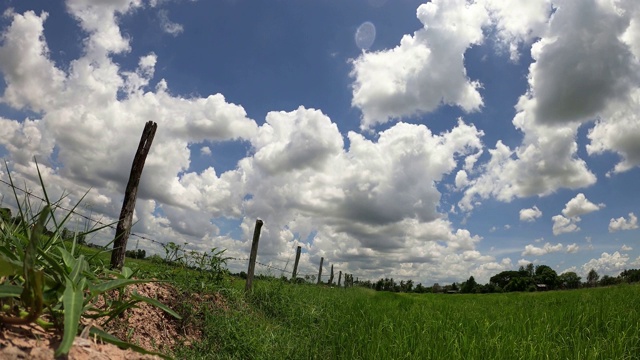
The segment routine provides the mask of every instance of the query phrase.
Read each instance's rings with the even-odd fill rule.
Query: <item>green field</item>
[[[348,289],[306,284],[294,284],[275,278],[256,279],[252,293],[245,293],[243,281],[229,275],[218,267],[218,271],[195,270],[188,267],[188,263],[170,262],[155,256],[154,261],[128,259],[121,273],[108,270],[109,253],[80,245],[60,238],[58,231],[41,237],[48,214],[45,207],[33,231],[17,222],[5,223],[0,241],[0,294],[3,322],[18,324],[37,324],[46,329],[64,329],[64,337],[58,351],[63,355],[82,328],[79,324],[80,317],[94,317],[116,319],[127,309],[142,301],[161,308],[183,324],[200,330],[202,338],[186,346],[177,346],[170,355],[178,359],[577,359],[640,359],[640,314],[638,308],[640,285],[623,284],[618,286],[547,292],[479,294],[416,294],[380,292],[358,287]],[[139,278],[167,280],[179,290],[180,298],[166,303],[174,312],[150,298],[115,299],[105,308],[93,308],[94,301],[107,292],[140,282]],[[188,300],[195,295],[218,294],[217,299],[223,298],[222,306]],[[214,256],[211,265],[225,262]],[[113,338],[110,342],[123,346],[129,346]],[[109,338],[91,327],[104,340]]]
[[[178,351],[177,358],[245,359],[520,359],[640,359],[640,316],[637,302],[640,297],[640,286],[632,285],[558,292],[491,294],[484,295],[406,294],[379,292],[361,288],[345,289],[289,284],[274,279],[258,281],[252,295],[245,299],[241,294],[240,282],[226,291],[238,300],[234,309],[206,312],[202,322],[205,337],[202,342]]]

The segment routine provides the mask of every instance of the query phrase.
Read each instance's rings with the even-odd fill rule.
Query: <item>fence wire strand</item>
[[[113,223],[106,223],[100,220],[97,220],[83,214],[79,213],[72,209],[67,208],[55,202],[51,204],[55,209],[59,209],[67,212],[101,226],[115,230],[116,228]],[[41,196],[35,194],[27,189],[23,189],[0,178],[0,182],[11,188],[19,191],[30,197],[32,197],[43,202],[47,202],[47,199]],[[130,236],[157,244],[163,247],[167,244],[146,236],[131,232]],[[293,274],[293,271],[288,270],[259,262],[256,261],[257,264],[272,270],[276,270],[288,274]],[[309,276],[317,276],[317,273],[304,273],[298,272],[297,275],[302,277]],[[249,258],[238,258],[230,257],[226,260],[241,261],[249,261]],[[329,278],[331,274],[322,274],[320,278]],[[352,274],[354,276],[359,277],[358,275]],[[323,271],[324,273],[324,266]]]

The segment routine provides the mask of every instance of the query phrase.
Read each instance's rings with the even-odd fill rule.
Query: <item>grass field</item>
[[[126,266],[136,271],[132,276],[168,280],[184,294],[220,294],[225,299],[224,306],[210,306],[202,302],[188,305],[180,298],[167,305],[178,312],[183,319],[202,331],[202,339],[187,346],[178,346],[171,355],[178,359],[579,359],[640,359],[640,312],[638,308],[640,285],[626,285],[565,291],[489,294],[414,294],[379,292],[363,288],[333,288],[308,284],[292,284],[275,278],[255,280],[251,294],[244,293],[244,281],[235,278],[156,261],[126,259]],[[73,247],[71,243],[59,242],[57,246],[67,267],[53,266],[55,251],[39,260],[47,273],[56,278],[56,271],[72,271],[65,278],[74,279],[84,273],[96,284],[89,286],[92,294],[107,286],[100,282],[127,282],[135,280],[100,279],[91,274],[108,265],[109,253],[82,246],[77,247],[76,260],[59,249]],[[45,296],[52,314],[65,314],[78,307],[66,306],[67,293],[75,291],[82,297],[83,287],[72,288],[69,281],[62,297],[64,313],[55,298]],[[9,260],[11,246],[18,250],[19,238],[5,237],[3,254]],[[10,296],[19,296],[14,285],[8,285]],[[52,288],[49,292],[63,293],[63,288]],[[21,269],[7,260],[3,260],[17,271]],[[12,276],[7,279],[18,282],[23,278]],[[85,257],[93,260],[87,265],[82,262]],[[35,261],[26,256],[23,261]],[[82,265],[84,270],[74,270]]]
[[[202,342],[177,351],[176,358],[242,359],[576,359],[640,359],[640,315],[637,302],[640,297],[640,286],[633,285],[559,292],[490,294],[484,295],[404,294],[377,292],[360,288],[343,289],[289,284],[274,279],[258,281],[252,295],[245,299],[242,295],[240,280],[225,290],[237,303],[231,310],[206,312],[201,322],[205,336]]]

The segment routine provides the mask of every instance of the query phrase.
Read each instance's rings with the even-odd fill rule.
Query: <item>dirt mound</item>
[[[151,351],[167,353],[177,345],[181,343],[188,343],[198,339],[200,334],[195,329],[183,326],[182,322],[158,308],[146,303],[138,303],[136,308],[126,310],[120,318],[114,320],[105,327],[106,331],[121,339]],[[43,331],[39,326],[11,326],[7,325],[2,327],[2,331],[0,335],[0,359],[54,359],[54,350],[61,341],[61,334],[57,332],[51,332]],[[91,359],[160,359],[156,356],[144,355],[128,350],[123,350],[114,345],[104,343],[88,337],[76,337],[68,358],[80,360]],[[145,283],[128,286],[127,292],[137,291],[141,295],[156,299],[174,309],[177,302],[187,298],[170,285],[166,283]]]

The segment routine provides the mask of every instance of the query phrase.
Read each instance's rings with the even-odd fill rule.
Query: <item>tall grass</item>
[[[381,293],[359,288],[343,289],[290,284],[265,280],[256,282],[254,292],[232,310],[212,310],[207,312],[203,320],[205,339],[194,347],[179,349],[180,358],[239,359],[447,359],[638,359],[640,355],[640,315],[637,308],[640,287],[629,285],[616,287],[557,292],[466,295]]]

